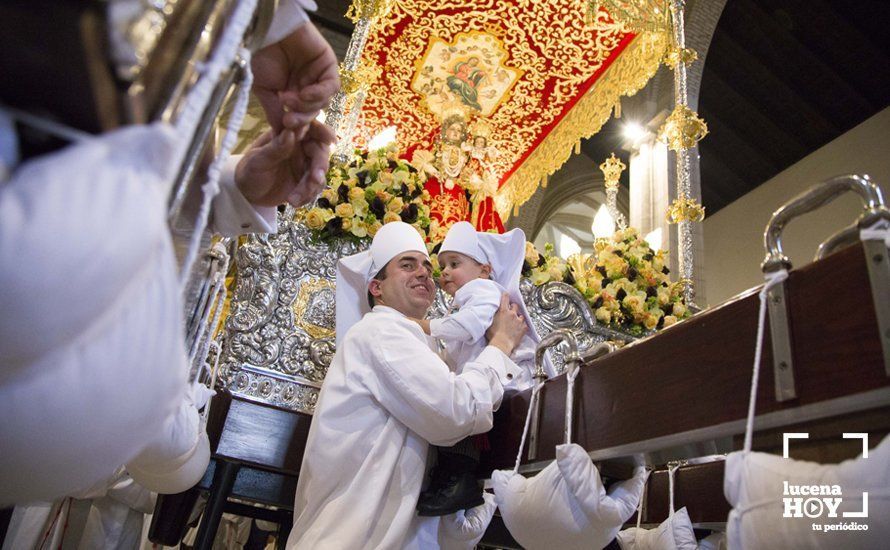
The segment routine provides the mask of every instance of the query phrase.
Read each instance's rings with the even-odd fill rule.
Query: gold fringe
[[[621,96],[631,96],[644,87],[657,70],[669,43],[669,38],[663,33],[644,33],[637,36],[576,105],[544,139],[525,161],[502,186],[495,197],[496,208],[504,221],[508,219],[511,208],[516,212],[518,206],[527,201],[534,193],[542,180],[560,168],[569,158],[574,144],[597,133],[608,120]]]
[[[579,141],[575,143],[574,154],[577,155],[581,153],[581,141]]]

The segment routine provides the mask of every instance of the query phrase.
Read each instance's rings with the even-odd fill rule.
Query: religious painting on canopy
[[[519,69],[505,65],[509,55],[498,38],[485,32],[460,33],[452,44],[437,37],[433,38],[426,53],[417,66],[411,89],[422,96],[422,104],[435,114],[441,114],[444,107],[457,101],[467,108],[488,117],[507,97],[513,86],[522,73]]]
[[[403,156],[410,159],[416,150],[430,153],[430,164],[447,173],[439,184],[453,198],[452,207],[461,202],[456,187],[462,186],[467,203],[463,216],[482,230],[502,230],[502,219],[528,199],[542,183],[566,161],[579,141],[596,133],[608,119],[622,96],[634,95],[655,74],[669,42],[664,33],[633,33],[613,21],[604,9],[586,18],[586,6],[574,0],[528,2],[524,0],[476,1],[400,0],[374,25],[361,55],[363,65],[380,68],[363,101],[360,114],[362,129],[356,145],[361,148],[369,138],[389,126],[396,126],[398,146]],[[443,126],[446,111],[456,104],[464,110],[463,135],[458,144],[456,128],[449,139]],[[473,137],[471,130],[478,121],[480,132]],[[465,187],[471,179],[476,183],[475,190]]]

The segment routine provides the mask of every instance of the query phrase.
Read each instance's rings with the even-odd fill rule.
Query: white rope
[[[574,391],[574,382],[580,370],[579,366],[575,363],[570,363],[566,375],[567,380],[566,403],[565,432],[565,444],[570,444],[572,441],[573,415]]]
[[[207,277],[206,284],[210,284],[210,289],[206,295],[206,300],[201,302],[201,316],[194,329],[194,338],[190,345],[188,362],[191,367],[194,367],[199,348],[200,349],[209,319],[213,312],[212,305],[218,290],[218,279],[215,273]],[[199,377],[202,373],[198,372]]]
[[[201,431],[205,430],[208,421],[209,413],[213,397],[216,395],[215,387],[218,375],[219,360],[221,356],[221,347],[218,343],[215,347],[215,355],[211,369],[211,378],[209,386],[210,391],[212,392],[204,408],[200,414],[200,419]]]
[[[637,513],[636,528],[640,530],[641,524],[642,512],[644,508],[644,502],[647,496],[648,476],[647,472],[647,479],[646,484],[644,484],[643,490],[639,501],[637,509]]]
[[[760,303],[753,369],[749,404],[744,443],[744,452],[751,451],[753,432],[753,425],[755,413],[757,392],[759,380],[759,368],[761,359],[768,291],[772,287],[782,283],[788,278],[788,272],[784,268],[774,272],[764,274],[766,281],[759,294]]]
[[[79,143],[96,137],[89,133],[70,127],[58,122],[12,107],[4,105],[0,105],[0,110],[6,113],[11,119],[16,120],[26,125],[50,135],[74,143]]]
[[[529,402],[529,406],[517,456],[513,472],[514,474],[518,473],[519,468],[530,425],[531,418],[534,410],[540,389],[543,387],[544,382],[540,382],[533,387],[532,394]]]
[[[208,220],[212,200],[219,193],[219,181],[224,163],[228,158],[237,141],[237,135],[246,114],[253,77],[250,67],[250,51],[242,47],[239,52],[245,63],[244,79],[240,86],[235,104],[233,108],[219,152],[208,170],[207,180],[202,187],[203,197],[196,225],[191,236],[188,252],[185,258],[180,275],[181,290],[186,293],[191,268],[200,247],[200,241]]]
[[[869,240],[880,240],[884,241],[886,247],[890,248],[890,221],[885,219],[881,219],[872,225],[866,228],[860,229],[860,238],[862,241]]]
[[[672,465],[668,465],[669,495],[669,517],[673,516],[675,512],[675,471],[679,468],[680,464],[674,464]]]
[[[214,283],[209,304],[212,304],[212,315],[208,315],[203,319],[197,333],[200,344],[199,351],[190,358],[190,364],[194,366],[195,361],[200,361],[199,367],[197,373],[196,380],[200,380],[201,375],[203,374],[210,343],[217,326],[224,306],[226,293],[225,284],[225,279],[221,272],[217,272],[214,276]]]

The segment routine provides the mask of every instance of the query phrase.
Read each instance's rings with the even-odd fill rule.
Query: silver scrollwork
[[[334,353],[334,286],[336,261],[341,257],[359,252],[367,246],[351,242],[332,244],[314,242],[307,227],[292,219],[290,213],[280,216],[278,234],[251,236],[240,246],[235,256],[238,269],[238,278],[231,305],[231,313],[226,322],[218,387],[245,398],[311,414],[314,410],[319,389]]]
[[[281,219],[277,235],[250,237],[235,256],[239,273],[225,332],[218,387],[244,398],[312,414],[320,388],[335,351],[334,326],[334,286],[336,262],[339,258],[359,252],[368,246],[349,242],[334,245],[313,242],[307,227],[290,219]],[[524,278],[520,288],[536,331],[542,337],[561,327],[574,331],[581,352],[605,341],[630,342],[633,337],[598,324],[583,297],[570,285],[554,282],[537,287]],[[427,317],[436,318],[445,315],[450,307],[450,298],[440,289]],[[561,345],[550,349],[551,359],[559,372],[564,371],[566,350]]]

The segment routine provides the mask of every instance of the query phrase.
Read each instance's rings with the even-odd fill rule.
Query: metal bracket
[[[770,288],[767,295],[773,358],[775,390],[776,400],[781,402],[797,398],[795,385],[792,354],[792,345],[785,286],[784,282]]]
[[[855,224],[843,229],[821,244],[817,253],[818,259],[851,242],[859,235],[858,230],[872,225],[880,220],[890,220],[890,213],[885,206],[880,187],[871,181],[868,176],[842,175],[820,183],[790,200],[773,214],[764,232],[764,245],[767,253],[761,267],[764,273],[774,272],[779,269],[791,270],[791,262],[782,249],[782,233],[785,226],[794,218],[822,207],[847,192],[856,193],[865,208]],[[773,352],[776,399],[780,402],[795,398],[792,352],[785,288],[783,284],[772,287],[768,293],[768,303]],[[883,240],[864,241],[871,287],[878,321],[886,371],[890,376],[890,280],[887,253]]]
[[[874,304],[885,367],[885,373],[890,377],[890,258],[888,258],[888,250],[883,240],[862,240],[865,254],[872,296]]]

